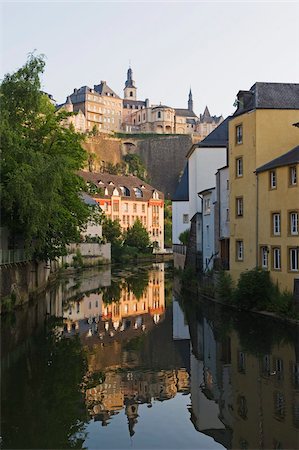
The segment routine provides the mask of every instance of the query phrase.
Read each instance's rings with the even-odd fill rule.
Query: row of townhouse
[[[236,281],[242,272],[257,267],[270,271],[272,279],[280,288],[299,293],[299,128],[299,84],[281,83],[263,83],[257,82],[247,91],[238,91],[236,103],[237,110],[223,122],[201,142],[192,146],[187,155],[187,164],[173,199],[173,244],[179,244],[179,234],[190,227],[190,240],[193,244],[187,253],[186,263],[196,265],[197,269],[204,272],[218,266],[228,270]]]

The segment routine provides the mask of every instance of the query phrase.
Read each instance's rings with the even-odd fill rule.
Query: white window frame
[[[243,126],[244,125],[240,124],[236,126],[236,144],[238,144],[238,145],[243,143]]]
[[[294,247],[296,248],[289,248],[289,270],[293,272],[298,272],[299,270],[299,247]]]
[[[183,214],[183,222],[184,224],[188,224],[189,222],[189,214]]]
[[[211,206],[210,197],[206,198],[204,200],[204,213],[206,214],[210,214],[211,210]]]
[[[272,189],[276,189],[277,187],[277,183],[276,170],[271,170],[270,173],[270,188]]]
[[[281,222],[280,213],[273,213],[272,216],[272,223],[273,235],[276,236],[280,236],[281,234]]]
[[[299,213],[295,211],[291,212],[290,213],[290,234],[293,235],[298,235],[299,233]]]
[[[236,257],[237,261],[243,261],[244,259],[244,244],[243,240],[237,240],[236,243]]]
[[[293,186],[297,185],[297,168],[296,166],[292,166],[291,168],[290,166],[290,185]]]
[[[236,200],[236,213],[237,217],[243,217],[244,213],[244,206],[243,197],[237,197]]]
[[[281,248],[279,247],[274,247],[273,250],[273,269],[276,270],[281,270]]]
[[[261,267],[264,269],[268,269],[268,248],[266,246],[262,246],[264,247],[261,247]]]
[[[243,175],[243,157],[240,157],[236,159],[236,176],[238,177],[242,177]]]

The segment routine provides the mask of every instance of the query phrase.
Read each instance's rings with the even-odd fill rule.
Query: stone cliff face
[[[171,199],[175,191],[180,176],[186,163],[186,155],[192,144],[192,137],[186,135],[174,136],[140,137],[129,137],[123,138],[103,137],[101,136],[92,138],[84,145],[87,151],[96,155],[94,167],[95,171],[100,170],[104,163],[110,162],[114,164],[121,162],[123,156],[129,153],[133,153],[139,155],[147,170],[150,183],[165,194],[165,198]]]

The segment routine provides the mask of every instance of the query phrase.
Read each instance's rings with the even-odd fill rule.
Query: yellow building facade
[[[299,170],[299,146],[280,157],[257,169],[258,215],[258,242],[259,266],[266,270],[270,271],[273,281],[278,283],[279,288],[293,291],[294,285],[294,281],[299,278],[299,184],[298,180]]]
[[[258,197],[256,169],[287,152],[299,143],[299,136],[298,129],[292,125],[299,120],[299,85],[294,85],[278,83],[257,83],[248,91],[239,91],[237,102],[239,106],[229,123],[229,168],[230,190],[230,266],[231,273],[234,279],[238,279],[240,273],[258,266],[260,262],[259,253],[259,242],[258,231],[264,230],[264,234],[270,233],[269,222],[264,223],[263,217],[270,214],[269,204],[265,202],[264,211],[258,210]],[[282,204],[285,200],[278,196],[276,201]],[[286,288],[291,286],[282,284],[281,287]],[[282,184],[288,182],[287,177]],[[259,221],[259,214],[263,215]],[[261,238],[265,239],[263,233]]]

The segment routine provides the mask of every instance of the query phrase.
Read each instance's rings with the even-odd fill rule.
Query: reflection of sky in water
[[[105,449],[111,448],[118,449],[122,448],[151,449],[159,448],[172,449],[223,449],[224,447],[216,442],[210,437],[196,431],[190,420],[190,414],[187,409],[190,405],[190,396],[178,393],[174,398],[163,402],[159,402],[155,401],[152,408],[148,408],[146,404],[139,405],[138,410],[138,422],[134,427],[135,435],[130,439],[128,428],[128,421],[124,409],[112,418],[108,426],[103,429],[101,422],[97,422],[91,421],[86,428],[87,438],[83,444],[90,449]]]

